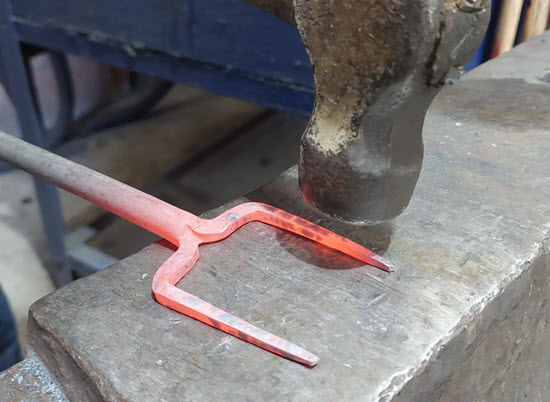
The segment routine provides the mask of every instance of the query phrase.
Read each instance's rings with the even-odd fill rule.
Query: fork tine
[[[209,225],[212,231],[219,233],[223,233],[222,237],[228,236],[238,228],[251,221],[259,221],[297,234],[353,257],[369,265],[383,270],[387,272],[392,272],[393,268],[387,260],[357,243],[352,241],[333,232],[302,218],[266,204],[253,202],[242,204],[230,209],[218,217],[210,221]]]
[[[159,289],[155,294],[157,301],[161,304],[173,310],[186,315],[222,331],[277,355],[281,356],[309,367],[314,367],[320,359],[318,357],[297,345],[281,338],[255,326],[201,299],[176,287],[169,285],[163,289]]]
[[[180,313],[188,316],[268,351],[311,368],[317,364],[319,358],[301,347],[257,327],[201,299],[174,286],[192,267],[198,258],[198,245],[194,244],[190,246],[183,246],[167,260],[157,271],[153,279],[152,289],[158,303]]]

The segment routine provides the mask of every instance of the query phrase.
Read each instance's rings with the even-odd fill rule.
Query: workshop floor
[[[299,139],[308,119],[286,113],[274,112],[243,102],[183,86],[177,86],[150,115],[138,121],[79,140],[59,150],[65,156],[138,187],[142,188],[194,213],[199,214],[246,193],[268,182],[297,161]],[[0,283],[8,297],[17,322],[20,342],[24,344],[28,308],[33,302],[55,289],[42,264],[46,254],[45,239],[30,176],[23,172],[13,170],[0,173]],[[125,222],[116,220],[90,240],[90,244],[117,258],[121,258],[137,251],[155,240],[153,236]],[[63,192],[62,199],[66,224],[72,230],[92,222],[101,215],[101,211],[87,203]],[[0,91],[0,130],[17,134],[18,128],[13,109],[5,93]],[[90,97],[101,98],[96,89],[87,88],[84,81],[75,83],[84,96],[77,108],[90,101]],[[43,70],[45,92],[49,91],[47,64]],[[89,69],[91,65],[72,61],[72,68]],[[103,77],[101,70],[91,66],[92,72],[99,78]]]

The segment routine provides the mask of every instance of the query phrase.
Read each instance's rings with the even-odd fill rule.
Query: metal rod
[[[198,217],[106,176],[8,135],[0,131],[0,158],[100,206],[162,237],[178,246],[178,251],[163,264],[155,274],[152,284],[153,293],[158,302],[165,306],[276,354],[311,367],[317,365],[318,357],[300,347],[240,319],[176,287],[177,283],[187,274],[199,258],[199,245],[223,240],[247,223],[257,221],[292,232],[354,257],[367,264],[391,272],[391,267],[379,256],[364,247],[315,224],[271,206],[254,202],[241,204],[210,220],[203,220]]]
[[[40,148],[0,131],[0,158],[5,161],[91,202],[179,246],[179,234],[174,229],[174,221],[180,221],[193,226],[193,222],[199,223],[199,218],[152,196],[109,177]]]

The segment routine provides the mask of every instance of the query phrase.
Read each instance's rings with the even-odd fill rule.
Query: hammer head
[[[295,19],[313,64],[316,88],[316,104],[308,127],[302,140],[300,163],[300,186],[304,200],[314,208],[334,218],[355,224],[370,225],[390,220],[403,212],[411,198],[422,167],[423,153],[422,128],[428,107],[450,73],[456,71],[468,61],[475,51],[488,24],[490,9],[490,0],[395,0],[320,2],[294,0]]]

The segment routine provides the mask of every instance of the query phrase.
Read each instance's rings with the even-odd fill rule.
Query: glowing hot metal
[[[245,224],[256,221],[292,232],[349,255],[365,263],[386,271],[392,271],[381,257],[354,242],[301,218],[271,206],[259,203],[245,203],[230,209],[214,219],[203,219],[111,178],[27,143],[0,131],[0,158],[44,179],[152,232],[174,244],[178,249],[158,270],[153,278],[152,289],[156,299],[162,305],[193,318],[273,353],[311,367],[317,365],[318,357],[298,346],[252,325],[176,287],[177,283],[188,273],[198,259],[200,245],[223,240]]]

